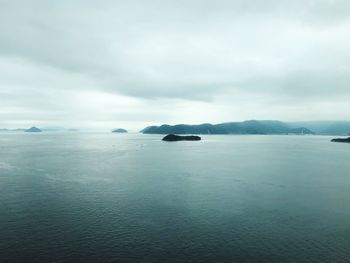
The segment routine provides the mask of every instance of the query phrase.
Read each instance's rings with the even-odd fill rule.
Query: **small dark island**
[[[128,131],[124,129],[120,128],[114,130],[111,132],[116,133],[127,133]]]
[[[43,131],[38,128],[34,126],[35,127],[31,127],[30,129],[25,130],[25,132],[33,132],[38,133],[36,132],[41,132]]]
[[[350,143],[350,137],[346,138],[337,138],[330,140],[333,142],[337,142]]]
[[[161,140],[166,141],[172,141],[170,142],[175,141],[200,141],[201,139],[201,137],[197,136],[182,136],[171,134],[170,134],[166,136]]]

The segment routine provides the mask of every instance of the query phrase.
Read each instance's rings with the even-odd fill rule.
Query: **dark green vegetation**
[[[201,137],[197,136],[182,136],[171,134],[170,134],[166,136],[161,140],[166,141],[200,141],[201,139]]]
[[[120,128],[114,130],[111,132],[116,133],[127,133],[128,131],[124,129]]]
[[[312,130],[302,127],[292,127],[286,123],[278,121],[260,121],[252,120],[250,121],[239,122],[223,123],[214,125],[212,124],[188,125],[183,124],[171,126],[172,125],[150,126],[140,131],[145,134],[171,134],[169,133],[178,134],[313,134]]]
[[[346,138],[337,138],[330,140],[333,142],[337,142],[350,143],[350,137]]]
[[[25,132],[41,132],[43,131],[36,127],[32,127],[29,129],[25,130]]]

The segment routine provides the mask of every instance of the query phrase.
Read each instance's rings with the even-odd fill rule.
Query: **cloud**
[[[14,0],[10,1],[0,0],[0,102],[4,111],[8,112],[21,110],[53,112],[45,118],[59,120],[66,117],[62,112],[77,112],[86,109],[78,98],[82,94],[98,93],[102,96],[109,93],[117,97],[145,100],[141,104],[152,105],[152,101],[167,101],[168,105],[178,106],[179,99],[201,106],[204,111],[219,115],[218,111],[204,110],[211,107],[229,110],[232,105],[220,105],[227,99],[244,108],[249,104],[258,110],[264,105],[259,101],[250,101],[243,106],[237,98],[264,98],[266,105],[268,101],[289,103],[289,108],[298,103],[331,103],[338,100],[340,104],[350,93],[348,85],[350,78],[350,2],[343,0],[299,0],[291,1],[283,0],[251,1],[235,0],[201,1],[197,0],[103,1],[64,0],[56,1],[33,0],[25,1]],[[135,116],[142,115],[141,111],[124,115],[116,114],[115,119],[142,119]],[[291,116],[290,111],[284,107],[285,116]],[[7,120],[14,115],[0,116]],[[343,113],[342,118],[350,117]]]

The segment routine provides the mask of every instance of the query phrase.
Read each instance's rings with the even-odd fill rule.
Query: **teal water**
[[[0,262],[350,262],[350,144],[329,143],[330,137],[301,136],[203,136],[202,142],[183,142],[169,143],[161,141],[162,136],[134,134],[72,133],[44,133],[38,134],[0,133]]]

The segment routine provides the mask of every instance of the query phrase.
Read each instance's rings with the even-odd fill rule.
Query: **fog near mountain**
[[[302,122],[288,123],[293,127],[298,127],[302,126],[307,128],[311,130],[317,134],[324,135],[349,135],[350,133],[350,122],[340,121],[337,122],[333,121],[304,121],[306,122]]]
[[[350,93],[348,86],[350,82],[350,3],[345,0],[300,0],[292,1],[282,0],[254,1],[232,0],[196,0],[104,1],[62,0],[58,1],[30,0],[0,0],[0,123],[2,127],[56,126],[107,129],[115,127],[127,127],[137,131],[142,127],[156,123],[197,123],[208,122],[217,123],[229,120],[266,119],[277,119],[287,121],[326,120],[350,120],[350,113],[347,109]]]

